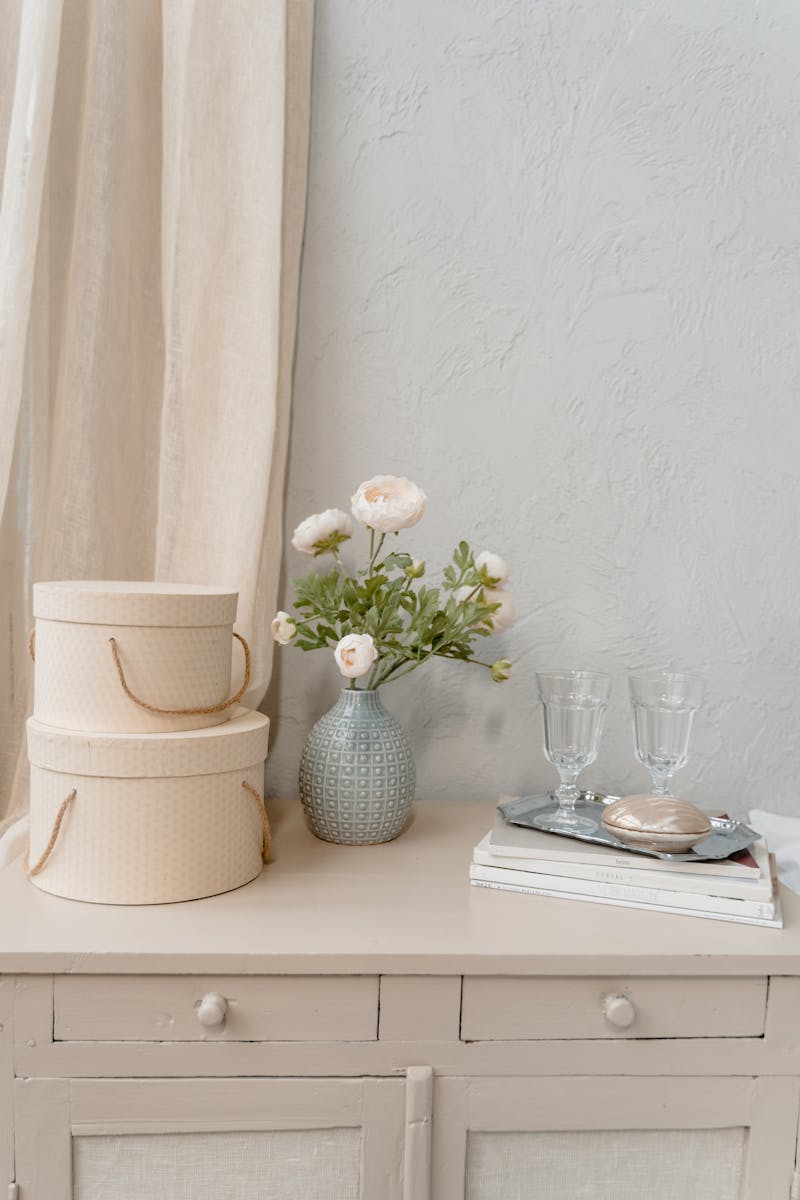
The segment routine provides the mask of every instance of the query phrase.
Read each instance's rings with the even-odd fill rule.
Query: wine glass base
[[[595,832],[597,828],[597,822],[590,818],[573,814],[565,814],[561,810],[535,818],[537,828],[549,831],[568,834],[579,833],[589,834]]]

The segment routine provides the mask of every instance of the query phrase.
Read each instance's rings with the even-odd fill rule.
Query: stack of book
[[[780,928],[782,924],[774,860],[762,839],[727,859],[695,863],[664,860],[509,824],[498,813],[494,826],[475,847],[469,875],[474,886],[637,908]]]

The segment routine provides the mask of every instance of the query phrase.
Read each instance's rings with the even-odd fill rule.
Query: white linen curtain
[[[1,697],[0,704],[0,826],[25,807],[24,719],[32,703],[32,674],[26,651],[32,582],[49,578],[127,578],[222,584],[240,591],[237,627],[253,644],[253,677],[245,702],[257,707],[269,682],[272,643],[269,634],[279,571],[281,511],[307,162],[313,0],[0,0],[0,434]]]

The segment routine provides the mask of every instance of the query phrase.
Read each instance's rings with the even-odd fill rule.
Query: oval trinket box
[[[711,833],[712,826],[706,814],[688,802],[668,797],[641,794],[622,798],[608,805],[602,816],[603,826],[624,844],[665,853],[685,853]]]

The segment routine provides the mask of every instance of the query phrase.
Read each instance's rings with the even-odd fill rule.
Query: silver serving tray
[[[698,862],[723,859],[750,846],[761,835],[744,823],[726,818],[709,816],[713,832],[685,853],[669,853],[626,845],[603,826],[601,819],[604,807],[621,797],[585,791],[580,794],[578,805],[581,816],[594,819],[596,827],[592,832],[564,832],[547,829],[543,831],[628,852],[670,861]],[[542,830],[539,819],[556,811],[558,806],[552,793],[539,793],[498,804],[498,810],[507,823]]]

